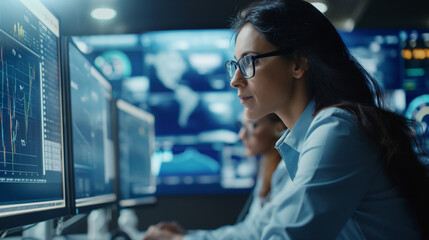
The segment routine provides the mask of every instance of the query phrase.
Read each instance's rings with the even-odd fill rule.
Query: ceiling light
[[[109,20],[115,18],[115,17],[117,14],[117,13],[114,9],[110,8],[95,8],[91,13],[91,17],[98,20]]]
[[[324,3],[320,2],[311,2],[312,5],[317,8],[320,12],[324,13],[328,10],[328,6]]]
[[[345,20],[343,26],[344,30],[348,31],[352,31],[354,29],[355,25],[355,21],[353,19],[349,18]]]

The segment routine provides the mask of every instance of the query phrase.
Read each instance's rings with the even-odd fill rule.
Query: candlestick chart
[[[31,178],[39,176],[42,172],[43,167],[42,156],[42,127],[41,90],[40,86],[42,77],[39,56],[34,52],[12,39],[5,34],[0,34],[0,124],[0,179],[26,178]]]

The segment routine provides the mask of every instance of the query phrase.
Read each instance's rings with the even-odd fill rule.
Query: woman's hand
[[[182,240],[186,232],[180,225],[175,222],[161,222],[157,224],[150,226],[146,232],[144,237],[143,240]]]

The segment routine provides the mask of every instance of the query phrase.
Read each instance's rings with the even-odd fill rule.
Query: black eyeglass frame
[[[235,72],[231,75],[229,70],[227,66],[230,65],[235,67],[235,70],[239,69],[242,75],[245,79],[249,79],[255,76],[255,65],[254,61],[257,59],[269,57],[274,56],[285,55],[289,55],[291,54],[296,50],[291,48],[289,49],[285,49],[277,50],[270,52],[257,55],[244,56],[237,60],[238,61],[231,60],[226,62],[225,64],[225,68],[227,73],[231,80],[234,76]],[[251,59],[253,74],[250,76],[246,76],[242,73],[244,72],[241,68],[239,62],[246,58],[250,58]]]

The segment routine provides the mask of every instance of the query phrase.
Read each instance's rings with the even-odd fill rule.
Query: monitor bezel
[[[63,76],[62,61],[62,50],[61,41],[62,37],[61,28],[61,20],[58,14],[49,8],[39,0],[36,0],[59,21],[59,26],[57,44],[58,54],[57,58],[58,70],[59,97],[60,103],[61,132],[62,156],[62,162],[63,172],[62,177],[63,183],[63,187],[64,206],[53,209],[46,210],[46,209],[31,211],[33,212],[14,214],[0,217],[0,230],[22,227],[29,224],[33,224],[44,221],[68,216],[70,213],[70,199],[69,190],[70,186],[68,181],[69,177],[69,163],[70,159],[68,158],[69,146],[67,141],[68,137],[66,129],[68,124],[66,110],[66,93],[65,80]]]
[[[115,147],[116,176],[116,189],[118,189],[118,204],[120,208],[133,208],[141,206],[151,205],[156,204],[157,200],[156,195],[155,197],[157,184],[156,181],[156,176],[152,175],[152,187],[154,188],[153,192],[149,193],[146,195],[140,197],[123,199],[121,198],[120,183],[120,166],[119,133],[119,112],[122,111],[129,114],[146,121],[150,124],[150,129],[149,138],[153,141],[149,140],[150,158],[153,154],[155,149],[155,119],[154,115],[142,109],[137,107],[126,101],[121,99],[116,99],[114,106],[114,113],[113,124],[115,127],[114,135]],[[151,165],[152,168],[152,162]]]
[[[88,58],[79,48],[70,36],[62,38],[63,52],[63,67],[65,74],[64,81],[67,86],[67,105],[66,105],[69,122],[67,126],[68,138],[68,142],[70,143],[69,156],[69,179],[70,213],[72,215],[84,213],[88,213],[93,210],[100,208],[116,205],[118,204],[118,193],[116,185],[117,172],[115,160],[115,156],[113,165],[114,169],[114,200],[110,200],[100,203],[90,203],[87,205],[81,206],[77,206],[76,202],[74,169],[73,146],[72,122],[71,101],[70,75],[69,58],[69,44],[74,46],[82,55],[88,62],[92,64],[98,73],[107,81],[108,78],[100,71],[96,68]],[[112,98],[110,102],[110,108],[111,110],[110,115],[112,120],[114,109],[113,103],[114,101],[113,96],[113,92],[111,92]],[[114,130],[111,122],[110,127],[113,135]],[[114,157],[116,154],[114,146]]]

